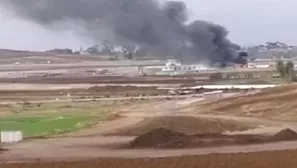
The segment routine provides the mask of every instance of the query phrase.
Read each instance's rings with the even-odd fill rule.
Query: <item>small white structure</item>
[[[23,135],[21,131],[1,131],[1,143],[14,143],[19,142],[23,140]]]
[[[185,65],[183,65],[179,62],[176,60],[168,60],[165,65],[165,67],[163,67],[161,71],[164,72],[184,72],[182,73],[189,72],[193,72],[202,71],[213,70],[202,64]]]
[[[258,66],[257,64],[255,68],[261,69],[270,68],[272,66],[269,64],[259,64]]]
[[[204,91],[203,96],[204,100],[217,100],[223,97],[223,91],[221,90],[217,90],[219,91],[205,92]]]

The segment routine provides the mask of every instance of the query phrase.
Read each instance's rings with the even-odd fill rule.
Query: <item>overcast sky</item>
[[[230,39],[242,45],[250,45],[263,43],[267,41],[279,41],[294,45],[297,45],[297,33],[295,33],[297,29],[297,0],[237,0],[184,0],[188,5],[192,19],[206,20],[223,25],[230,31]],[[48,31],[37,25],[29,22],[23,21],[17,18],[13,18],[1,9],[0,10],[0,48],[20,49],[31,50],[42,50],[57,47],[64,48],[62,47],[78,48],[81,46],[87,46],[92,44],[93,42],[76,36],[73,32],[61,32],[57,33]]]

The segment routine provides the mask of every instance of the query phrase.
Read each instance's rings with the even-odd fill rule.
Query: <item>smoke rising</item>
[[[58,25],[64,24],[70,21],[77,23],[88,31],[88,36],[94,39],[99,43],[107,40],[116,45],[136,45],[150,53],[165,58],[169,56],[186,60],[206,61],[209,63],[213,63],[217,62],[221,63],[234,62],[237,58],[237,50],[241,48],[227,39],[228,33],[224,27],[216,24],[200,20],[188,23],[187,7],[183,2],[177,1],[169,1],[162,4],[155,0],[1,0],[0,5],[3,5],[20,17],[24,19],[29,20],[51,29]]]

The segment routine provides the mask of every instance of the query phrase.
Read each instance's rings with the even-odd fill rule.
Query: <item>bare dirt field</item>
[[[221,100],[214,102],[205,102],[193,104],[193,108],[197,107],[196,109],[197,113],[214,114],[220,114],[224,115],[225,114],[238,116],[253,117],[257,117],[276,120],[296,121],[297,117],[296,105],[295,100],[297,96],[297,84],[291,84],[289,85],[267,89],[265,89],[261,92],[249,95],[245,95],[237,97],[229,98]]]
[[[159,158],[128,159],[104,159],[83,161],[63,162],[37,163],[24,163],[1,165],[1,167],[8,168],[38,168],[42,167],[47,168],[88,168],[95,167],[110,168],[127,167],[132,168],[145,167],[149,168],[153,167],[160,168],[165,168],[169,167],[182,168],[186,167],[191,168],[235,168],[239,167],[248,168],[278,168],[280,167],[285,168],[289,168],[294,167],[297,163],[296,159],[297,153],[294,149],[289,151],[285,151],[263,152],[243,154],[215,154],[200,156],[183,156],[179,157]]]
[[[153,101],[140,103],[131,103],[114,110],[110,115],[116,114],[119,116],[88,129],[44,139],[35,139],[27,140],[21,143],[5,147],[9,150],[1,153],[0,158],[3,162],[12,162],[23,161],[40,162],[37,166],[43,166],[42,162],[53,162],[44,164],[53,166],[62,164],[64,166],[89,166],[99,164],[106,167],[111,167],[116,166],[121,163],[126,164],[138,164],[145,163],[147,159],[153,161],[148,166],[152,163],[157,164],[154,166],[168,167],[175,163],[181,166],[193,166],[197,164],[204,165],[212,161],[213,167],[225,165],[230,167],[241,165],[240,160],[247,159],[244,166],[257,166],[258,162],[262,163],[271,164],[265,155],[271,155],[270,152],[261,152],[262,151],[293,149],[296,144],[296,133],[290,130],[279,132],[283,123],[265,123],[268,127],[275,124],[279,124],[279,127],[274,129],[274,134],[270,136],[246,134],[230,135],[222,133],[227,131],[234,132],[238,131],[242,132],[249,130],[262,129],[263,120],[254,119],[246,120],[239,117],[238,118],[230,117],[226,115],[221,118],[211,119],[211,115],[207,119],[201,116],[183,109],[193,102],[194,98],[189,99]],[[168,145],[164,149],[162,145],[154,146],[142,146],[131,149],[123,146],[134,142],[148,135],[152,136],[158,139],[162,138],[162,144]],[[239,153],[241,152],[245,153],[254,152],[259,152],[254,155],[250,154],[227,154],[230,153]],[[185,140],[191,146],[180,146],[182,140]],[[166,131],[151,134],[150,132],[158,131],[158,127]],[[191,163],[184,164],[188,159],[193,160]],[[92,161],[75,161],[78,160],[87,160],[89,159],[96,159]],[[212,153],[227,153],[223,155],[215,155]],[[208,162],[202,161],[204,157],[208,157]],[[185,139],[179,139],[185,136],[193,136]],[[187,157],[183,155],[200,155]],[[161,141],[154,139],[153,143]],[[263,160],[253,160],[263,157]],[[23,164],[29,166],[30,163]],[[101,160],[97,158],[106,158]],[[120,130],[124,131],[123,135]]]
[[[176,78],[167,76],[157,77],[148,76],[136,77],[138,65],[160,64],[160,62],[149,61],[145,62],[129,61],[123,62],[103,61],[93,56],[87,56],[89,61],[76,57],[48,55],[47,57],[29,56],[25,54],[14,59],[6,55],[1,67],[0,82],[2,82],[1,101],[22,102],[22,103],[0,105],[0,129],[20,129],[24,131],[25,140],[15,144],[3,144],[0,153],[0,167],[52,167],[56,168],[65,167],[161,167],[214,167],[242,168],[253,167],[269,168],[278,167],[296,167],[297,126],[296,122],[297,116],[294,100],[297,87],[293,85],[269,89],[254,94],[234,96],[225,93],[223,99],[216,101],[204,101],[199,97],[181,97],[177,99],[170,98],[138,100],[128,99],[133,96],[151,96],[166,95],[168,92],[157,88],[183,84],[191,85],[196,83],[197,78],[192,76]],[[111,71],[118,71],[127,75],[115,76],[88,76],[75,70],[82,68],[107,68]],[[97,101],[75,102],[71,98],[97,98],[100,97],[126,97],[127,99]],[[40,72],[67,68],[67,75],[50,77]],[[55,100],[57,98],[66,102],[30,103],[36,100]],[[29,71],[33,76],[29,77],[23,71]],[[135,86],[123,86],[132,82]],[[111,83],[119,85],[106,86]],[[91,84],[102,84],[97,87]]]
[[[127,97],[150,96],[161,96],[168,95],[168,90],[164,89],[158,89],[164,85],[153,85],[149,86],[145,85],[128,86],[122,85],[93,85],[83,84],[55,85],[51,85],[47,84],[43,85],[33,84],[0,84],[0,93],[1,95],[0,100],[4,102],[11,101],[23,102],[27,101],[48,100],[53,100],[60,99],[58,100],[77,99],[85,99],[108,98]]]
[[[212,134],[221,133],[225,131],[241,131],[251,129],[252,125],[242,123],[238,123],[235,121],[230,120],[207,119],[203,119],[194,117],[180,116],[162,116],[160,117],[146,118],[140,122],[134,125],[126,127],[116,130],[112,132],[105,133],[105,135],[121,136],[138,136],[144,133],[152,131],[157,129],[162,128],[173,130],[177,132],[182,132],[182,133],[191,135],[198,134],[208,133]]]

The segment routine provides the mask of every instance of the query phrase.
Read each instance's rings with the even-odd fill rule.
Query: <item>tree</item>
[[[285,73],[288,80],[290,82],[294,81],[295,77],[294,65],[292,61],[290,61],[286,63],[285,69]]]
[[[124,57],[127,59],[132,60],[134,58],[134,54],[132,52],[128,51],[124,53]]]
[[[113,55],[114,53],[114,46],[107,40],[105,40],[103,44],[103,48],[102,49],[101,54],[108,55]]]
[[[126,44],[122,46],[122,52],[124,53],[124,57],[127,59],[132,60],[134,58],[136,49],[136,46],[131,44]]]
[[[283,61],[282,60],[278,60],[280,61],[277,61],[276,68],[277,71],[282,78],[284,78],[286,75],[286,67]]]
[[[92,46],[88,48],[87,47],[87,52],[91,54],[98,54],[99,50],[98,48],[100,47],[97,45],[93,45],[95,46]]]
[[[295,77],[294,65],[292,61],[290,61],[285,64],[284,63],[284,62],[280,60],[279,62],[278,60],[276,67],[277,71],[282,78],[286,79],[290,82],[294,81]]]

